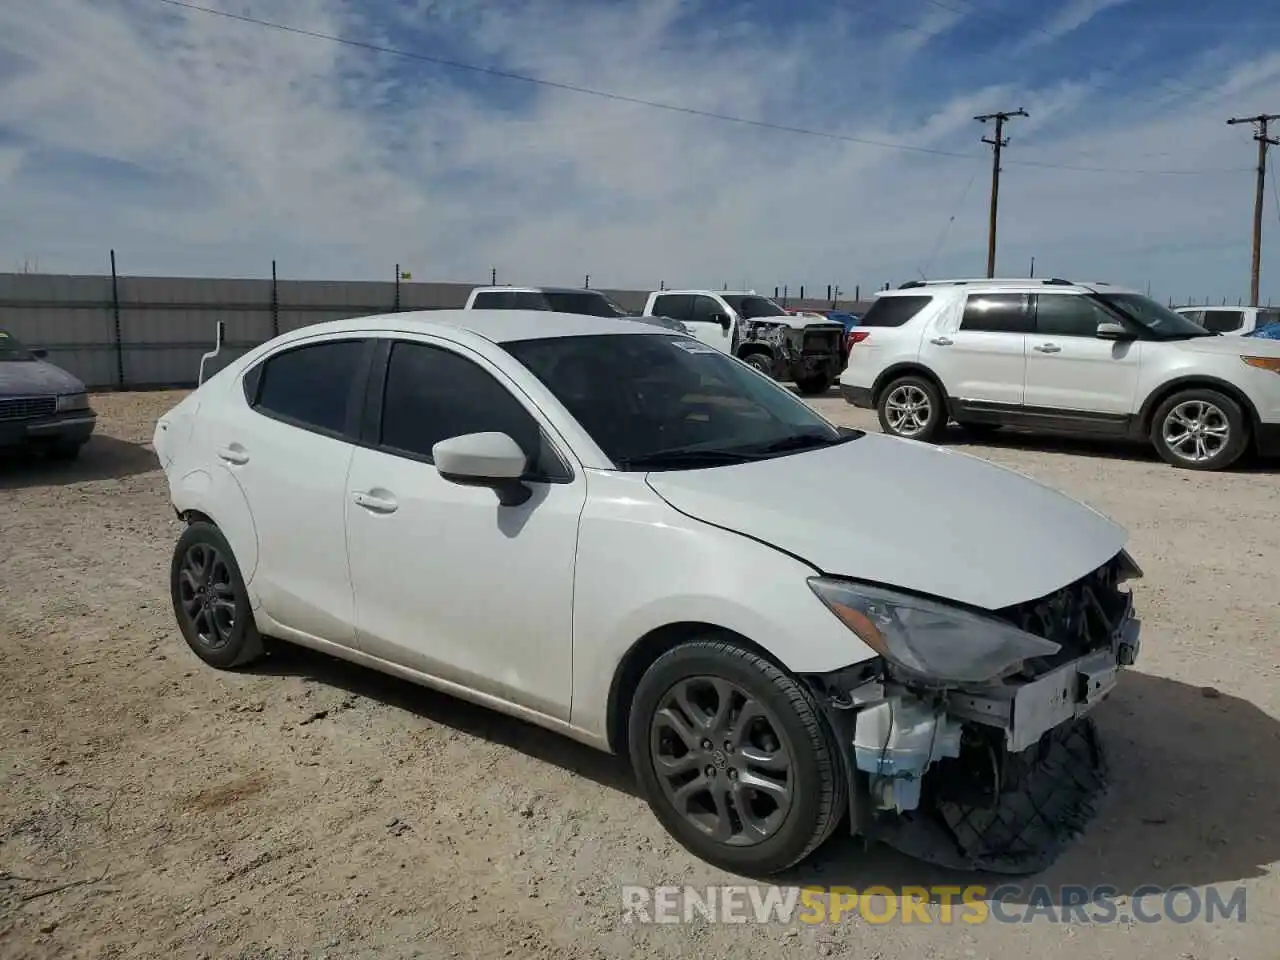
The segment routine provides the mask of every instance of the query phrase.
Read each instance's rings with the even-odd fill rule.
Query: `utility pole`
[[[1262,229],[1265,194],[1265,179],[1268,145],[1280,145],[1280,139],[1268,137],[1268,123],[1280,119],[1280,114],[1261,114],[1253,117],[1233,118],[1226,121],[1230,125],[1249,123],[1255,125],[1256,130],[1254,138],[1258,143],[1258,157],[1257,180],[1254,215],[1250,297],[1250,306],[1258,306],[1260,294],[1260,273]]]
[[[1029,116],[1023,108],[1014,111],[1001,111],[974,117],[977,121],[985,123],[995,120],[995,136],[991,138],[983,137],[982,142],[993,145],[993,164],[990,203],[987,278],[994,278],[996,245],[1000,164],[1002,148],[1008,144],[1008,139],[1003,136],[1004,123],[1014,117],[1025,117]]]

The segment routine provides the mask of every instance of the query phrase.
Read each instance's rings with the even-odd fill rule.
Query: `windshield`
[[[571,314],[601,317],[627,316],[624,311],[603,294],[587,293],[545,292],[541,295],[552,311]]]
[[[1143,295],[1137,294],[1098,293],[1096,298],[1141,326],[1156,339],[1163,340],[1216,335],[1186,316],[1176,312]]]
[[[32,361],[37,358],[20,342],[6,331],[0,329],[0,361]]]
[[[843,434],[789,391],[722,352],[688,337],[654,333],[595,335],[537,339],[505,343],[504,347],[555,395],[614,464],[624,470],[683,469],[740,463],[843,442],[862,434]]]
[[[755,295],[743,295],[721,294],[722,299],[726,302],[744,319],[750,319],[788,315],[785,310],[768,298]]]

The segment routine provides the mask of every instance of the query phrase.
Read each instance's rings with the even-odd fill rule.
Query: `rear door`
[[[1119,341],[1096,338],[1097,324],[1118,322],[1117,318],[1087,296],[1065,293],[1040,293],[1035,300],[1035,333],[1028,338],[1024,405],[1028,414],[1067,415],[1079,420],[1078,427],[1122,431],[1133,409],[1137,390],[1142,342],[1137,340]]]
[[[995,411],[1019,411],[1024,401],[1027,335],[1034,329],[1033,303],[1031,293],[969,293],[958,318],[940,321],[927,331],[920,345],[920,358],[940,377],[949,396],[966,406]]]

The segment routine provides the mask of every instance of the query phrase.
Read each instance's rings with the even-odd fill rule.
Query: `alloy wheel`
[[[928,396],[920,387],[909,383],[896,386],[886,398],[885,417],[889,425],[894,432],[906,437],[916,436],[925,430],[931,415],[931,404]]]
[[[773,836],[784,823],[793,804],[794,752],[779,721],[768,708],[740,687],[724,678],[703,676],[680,680],[664,695],[650,722],[650,752],[661,788],[677,814],[710,839],[731,846],[753,846]]]
[[[1211,402],[1197,399],[1185,401],[1176,405],[1166,417],[1162,427],[1162,436],[1165,444],[1176,457],[1189,462],[1200,463],[1216,458],[1229,443],[1231,430],[1229,421],[1224,411]]]
[[[227,561],[216,548],[204,543],[191,544],[183,557],[178,578],[179,605],[200,643],[212,650],[220,649],[230,641],[235,624],[236,600],[231,571]]]

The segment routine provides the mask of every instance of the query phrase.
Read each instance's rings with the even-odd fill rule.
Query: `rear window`
[[[907,296],[884,296],[877,298],[871,307],[861,318],[858,325],[862,327],[897,327],[906,323],[932,301],[932,296],[909,295]]]
[[[1229,333],[1241,329],[1244,323],[1243,312],[1239,310],[1205,310],[1200,322],[1206,329],[1216,333]]]

